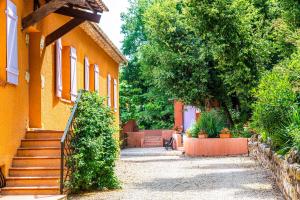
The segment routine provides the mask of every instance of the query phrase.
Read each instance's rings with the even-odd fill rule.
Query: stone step
[[[25,138],[28,139],[42,139],[57,138],[61,138],[63,134],[63,131],[53,130],[36,130],[34,131],[27,131],[26,134]]]
[[[59,184],[59,178],[58,176],[52,177],[48,176],[50,177],[7,177],[6,180],[6,186],[9,187],[25,187],[42,186],[58,186]]]
[[[60,175],[60,168],[58,167],[11,167],[9,170],[9,176],[17,177],[28,176],[41,176],[45,177],[58,176]]]
[[[59,167],[60,165],[60,156],[38,156],[32,157],[28,156],[30,157],[14,157],[13,159],[12,166],[15,167]]]
[[[55,195],[60,194],[60,190],[58,186],[33,186],[31,187],[5,187],[1,189],[1,194],[6,195]]]
[[[145,148],[158,147],[162,147],[162,144],[154,144],[148,145],[150,144],[144,144],[143,147]]]
[[[22,148],[18,148],[17,155],[17,156],[24,157],[22,156],[28,157],[33,156],[31,157],[38,156],[60,156],[61,152],[61,149],[57,147],[32,147],[34,148],[28,147],[20,147]]]
[[[61,146],[60,142],[60,138],[48,138],[44,139],[23,139],[21,142],[21,147],[59,147]]]

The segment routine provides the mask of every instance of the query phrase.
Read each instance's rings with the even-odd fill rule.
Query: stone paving
[[[93,192],[75,196],[68,198],[74,200],[120,200],[180,200],[187,199],[192,200],[196,199],[205,200],[229,200],[233,199],[240,200],[255,200],[259,199],[266,200],[283,199],[269,172],[256,164],[255,161],[248,157],[228,157],[206,158],[191,158],[182,156],[180,152],[176,152],[172,155],[160,147],[159,149],[129,149],[122,152],[122,156],[117,165],[117,172],[118,176],[122,182],[123,190],[100,192]],[[137,155],[137,150],[141,151],[140,155]],[[153,151],[160,155],[154,156]]]

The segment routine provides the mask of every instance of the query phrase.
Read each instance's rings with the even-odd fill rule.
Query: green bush
[[[114,172],[115,163],[118,153],[118,144],[114,137],[117,130],[114,125],[114,119],[112,111],[104,103],[104,99],[100,97],[97,93],[83,92],[79,103],[74,125],[75,137],[71,140],[71,145],[74,150],[74,154],[69,158],[67,162],[74,171],[70,178],[69,182],[67,184],[71,191],[75,192],[99,189],[112,189],[119,188],[120,186],[119,182]]]
[[[258,131],[262,132],[265,137],[271,139],[271,143],[274,149],[283,154],[288,151],[291,147],[291,137],[287,130],[288,125],[289,126],[293,111],[292,107],[295,103],[297,98],[290,80],[289,75],[283,68],[278,67],[278,68],[273,69],[273,71],[265,75],[260,82],[255,94],[257,100],[254,105],[253,121],[253,125]]]
[[[225,123],[224,116],[218,111],[214,109],[213,109],[210,111],[202,112],[200,117],[199,119],[190,130],[191,132],[192,137],[198,137],[199,132],[201,131],[205,131],[208,135],[210,137],[217,137],[220,131],[225,127]]]
[[[292,142],[292,146],[296,148],[299,152],[300,150],[300,110],[298,106],[294,106],[293,109],[294,109],[292,115],[290,119],[290,125],[288,126],[286,131],[289,135],[289,137],[287,138],[291,139],[286,143],[291,144]]]
[[[231,127],[231,131],[230,129],[233,138],[250,138],[252,135],[251,130],[250,132],[249,127],[243,127],[245,126],[241,123],[237,124],[236,123],[232,129]]]
[[[201,130],[199,126],[199,120],[196,122],[190,127],[189,132],[191,136],[191,137],[196,138],[198,137],[199,133]]]

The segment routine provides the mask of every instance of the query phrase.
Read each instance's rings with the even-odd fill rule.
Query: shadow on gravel
[[[185,157],[178,157],[175,159],[176,158],[172,159],[168,158],[169,159],[165,158],[167,159],[155,159],[139,160],[124,160],[122,159],[123,162],[130,163],[145,163],[160,162],[178,162],[180,161],[181,163],[184,158]]]
[[[241,168],[245,169],[249,168],[258,167],[258,165],[251,163],[247,163],[231,164],[224,163],[220,164],[219,163],[217,164],[212,164],[197,166],[190,166],[185,168],[188,169],[234,169]]]
[[[261,197],[268,198],[274,197],[274,189],[277,189],[267,181],[269,177],[261,176],[262,170],[258,169],[253,170],[246,169],[242,169],[242,171],[227,172],[210,172],[207,174],[196,174],[192,177],[172,178],[157,178],[150,182],[144,182],[135,186],[140,189],[146,188],[155,192],[162,192],[166,191],[179,192],[184,192],[188,191],[192,192],[196,191],[201,193],[202,192],[215,192],[220,189],[226,189],[235,191],[234,196],[238,199],[242,199],[248,196],[254,199],[261,199]]]

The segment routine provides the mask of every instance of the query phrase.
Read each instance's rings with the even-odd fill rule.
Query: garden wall
[[[127,147],[133,148],[134,147],[140,148],[143,147],[144,141],[146,136],[156,136],[161,137],[162,140],[165,139],[169,140],[172,136],[172,135],[176,133],[176,131],[172,130],[140,130],[142,131],[134,132],[126,132],[127,136]],[[163,142],[161,142],[161,146],[163,146]]]
[[[254,157],[261,165],[271,170],[274,177],[279,188],[287,199],[297,200],[300,199],[300,165],[294,162],[296,155],[289,156],[287,160],[282,156],[278,155],[270,149],[269,145],[262,143],[260,136],[254,135],[249,141],[249,148],[250,156]]]

